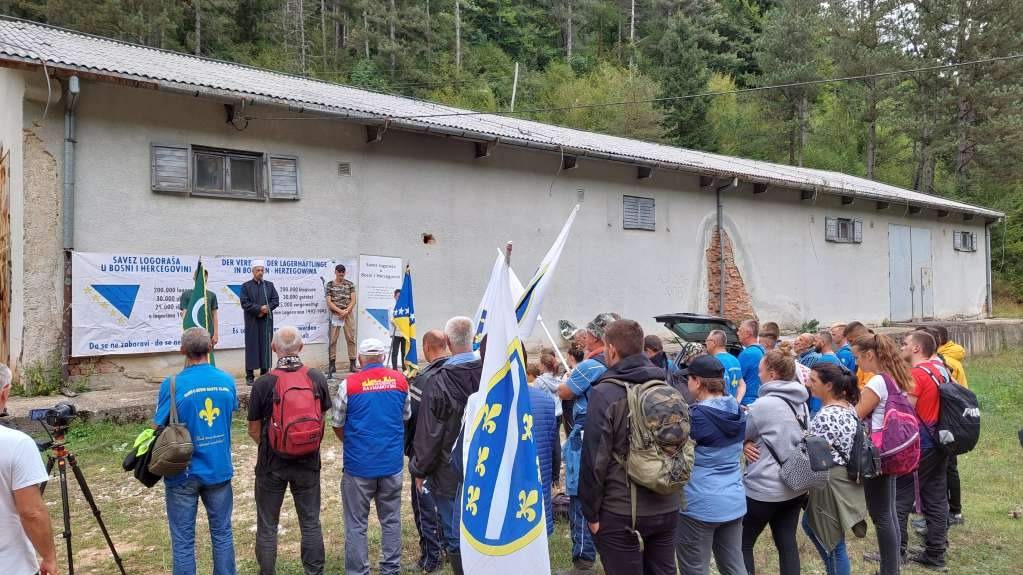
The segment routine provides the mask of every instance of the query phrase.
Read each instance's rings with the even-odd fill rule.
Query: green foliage
[[[59,355],[43,360],[36,361],[23,368],[22,386],[13,390],[16,395],[29,396],[49,396],[59,391],[63,380],[60,359]]]
[[[819,329],[820,325],[818,320],[814,319],[806,321],[799,327],[798,333],[802,334],[805,333],[816,333]]]

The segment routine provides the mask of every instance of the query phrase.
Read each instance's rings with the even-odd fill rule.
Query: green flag
[[[202,327],[212,336],[213,332],[210,306],[207,301],[207,291],[206,287],[207,281],[206,273],[200,259],[196,269],[194,286],[189,295],[184,309],[183,330],[195,327]],[[215,365],[214,355],[212,350],[209,355],[209,361],[211,365]]]

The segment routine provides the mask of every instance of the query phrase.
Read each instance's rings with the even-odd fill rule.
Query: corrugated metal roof
[[[116,41],[19,20],[0,19],[0,66],[4,61],[45,62],[49,67],[123,78],[154,84],[157,88],[251,98],[257,101],[346,116],[365,122],[388,120],[389,127],[450,134],[481,140],[499,139],[503,144],[561,150],[565,153],[694,172],[872,200],[974,214],[994,219],[1004,216],[999,212],[842,173],[763,162],[685,149],[491,114],[436,116],[469,112],[440,104],[297,77],[276,72]]]

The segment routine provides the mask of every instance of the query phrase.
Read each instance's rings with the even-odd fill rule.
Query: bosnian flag
[[[479,390],[469,398],[466,406],[462,440],[465,475],[461,500],[460,550],[465,573],[490,575],[495,573],[550,574],[550,567],[540,466],[532,433],[533,417],[526,379],[524,353],[515,316],[510,285],[510,269],[503,258],[493,288],[485,297],[487,312],[487,341]]]

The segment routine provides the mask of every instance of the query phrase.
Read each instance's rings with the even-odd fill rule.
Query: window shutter
[[[653,198],[649,198],[632,196],[623,196],[623,229],[633,229],[655,231],[655,203]]]
[[[838,241],[838,231],[837,218],[831,217],[825,217],[826,237],[826,241]]]
[[[862,232],[863,222],[860,218],[853,221],[853,236],[852,241],[855,243],[862,243]]]
[[[298,161],[296,157],[289,156],[271,155],[269,159],[270,183],[270,199],[298,199],[300,195]]]
[[[151,144],[151,184],[153,192],[159,192],[185,194],[189,193],[190,189],[189,161],[190,149],[188,145],[163,145]]]
[[[953,235],[954,246],[954,250],[959,251],[963,251],[962,240],[962,232],[956,231]]]
[[[971,251],[977,251],[977,234],[975,233],[971,233]]]

